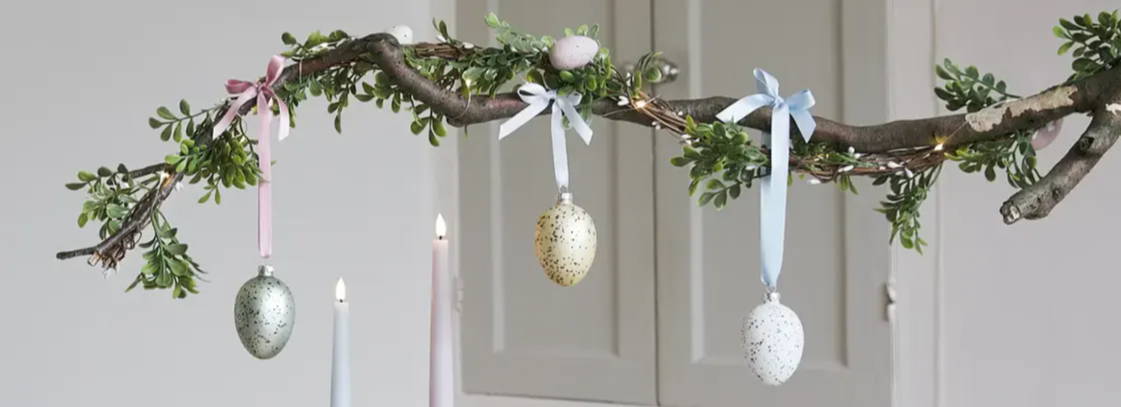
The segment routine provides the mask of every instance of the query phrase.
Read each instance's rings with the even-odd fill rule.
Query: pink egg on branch
[[[555,42],[549,53],[549,58],[553,67],[559,70],[569,70],[581,68],[593,61],[599,50],[599,44],[592,38],[585,36],[574,35],[565,37],[560,39]]]

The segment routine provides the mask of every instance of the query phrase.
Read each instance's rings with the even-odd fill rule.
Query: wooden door
[[[466,290],[462,320],[462,381],[465,392],[647,404],[656,403],[653,228],[652,132],[646,128],[596,119],[591,123],[596,135],[588,147],[574,135],[567,137],[575,202],[585,208],[596,221],[599,245],[595,264],[587,278],[574,287],[563,288],[547,280],[533,255],[534,226],[538,215],[555,203],[557,192],[552,173],[547,118],[538,118],[499,143],[495,124],[474,126],[460,142],[461,268]],[[646,2],[581,0],[577,1],[460,1],[460,32],[464,40],[487,43],[483,17],[490,10],[525,32],[563,36],[563,28],[595,23],[600,24],[600,39],[618,63],[633,60],[650,49],[650,4]]]
[[[846,195],[833,185],[810,185],[796,178],[789,194],[785,266],[780,285],[783,301],[800,315],[807,335],[803,363],[793,378],[780,388],[763,386],[745,366],[740,343],[741,318],[763,299],[759,280],[758,189],[752,189],[722,211],[698,207],[695,200],[686,196],[687,172],[666,164],[672,156],[680,154],[680,145],[669,136],[656,139],[657,272],[659,400],[665,406],[885,406],[890,404],[890,330],[884,315],[883,285],[890,271],[887,223],[873,209],[879,193],[865,183],[859,184],[865,196]],[[784,96],[809,87],[817,98],[814,114],[854,122],[877,122],[886,117],[883,33],[885,1],[802,0],[798,1],[710,1],[654,0],[655,47],[681,66],[681,77],[658,90],[663,97],[679,98],[721,95],[737,97],[756,92],[751,70],[761,66],[779,78]]]

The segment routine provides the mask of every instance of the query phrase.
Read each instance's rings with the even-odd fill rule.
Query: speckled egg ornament
[[[585,36],[574,35],[561,38],[555,42],[549,53],[549,59],[554,68],[561,70],[568,70],[577,69],[582,67],[593,61],[599,50],[599,46],[595,39]]]
[[[571,286],[577,284],[586,276],[594,261],[597,245],[597,233],[593,219],[584,209],[574,204],[570,193],[562,193],[556,205],[543,213],[539,218],[536,225],[535,240],[536,255],[542,268],[549,279],[562,286]]]
[[[764,384],[774,386],[780,385],[791,377],[799,365],[804,350],[804,333],[802,323],[794,311],[779,302],[779,293],[772,292],[767,294],[765,302],[754,308],[745,319],[743,334],[743,344],[748,365],[755,374]]]
[[[242,285],[235,299],[234,313],[236,330],[243,345],[250,354],[260,359],[268,359],[274,357],[284,348],[292,333],[294,326],[295,308],[293,295],[286,284],[272,275],[273,270],[271,266],[261,266],[258,275]]]

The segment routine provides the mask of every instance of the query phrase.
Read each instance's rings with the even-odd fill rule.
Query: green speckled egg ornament
[[[562,286],[571,286],[577,284],[586,276],[594,261],[597,245],[597,235],[594,219],[582,208],[572,203],[572,193],[563,192],[556,205],[543,213],[539,218],[536,225],[535,240],[536,255],[542,268],[549,279]]]
[[[235,300],[234,314],[237,333],[245,349],[256,358],[267,359],[274,357],[284,348],[294,329],[295,307],[293,295],[285,283],[273,276],[272,266],[262,265],[259,270],[259,275],[247,281],[240,289]]]

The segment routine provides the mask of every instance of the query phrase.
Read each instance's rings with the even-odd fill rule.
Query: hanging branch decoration
[[[289,107],[293,127],[300,103],[312,96],[325,98],[337,132],[342,130],[342,114],[354,100],[413,114],[410,130],[437,146],[450,126],[464,126],[509,118],[528,106],[516,93],[498,92],[513,81],[537,83],[560,94],[580,93],[579,114],[663,129],[684,146],[672,164],[690,169],[689,193],[699,193],[699,203],[722,207],[769,172],[768,148],[751,143],[745,129],[768,129],[772,110],[761,107],[736,123],[721,123],[715,115],[736,100],[722,96],[685,100],[666,100],[653,95],[648,85],[661,74],[652,64],[657,52],[641,58],[633,73],[616,70],[606,49],[600,48],[593,62],[579,69],[556,69],[547,55],[555,40],[521,33],[492,14],[485,21],[495,31],[499,47],[481,47],[452,38],[443,22],[434,23],[440,42],[403,45],[393,35],[384,33],[353,37],[344,32],[312,33],[302,42],[286,32],[280,39],[289,48],[283,55],[292,60],[270,87]],[[1064,19],[1052,30],[1062,41],[1058,54],[1071,53],[1073,74],[1060,84],[1034,95],[1020,98],[1007,92],[1007,84],[973,67],[962,68],[947,60],[936,71],[945,84],[934,92],[956,114],[868,126],[851,126],[819,117],[812,141],[791,138],[790,169],[812,183],[833,182],[846,191],[856,192],[851,176],[870,176],[891,190],[880,209],[892,225],[891,240],[921,251],[919,207],[936,182],[945,160],[956,161],[962,171],[983,173],[992,181],[1000,173],[1019,190],[999,208],[1007,223],[1044,217],[1074,188],[1121,135],[1121,23],[1116,11]],[[128,251],[139,245],[145,249],[145,263],[135,281],[146,289],[171,288],[176,299],[195,292],[195,279],[202,271],[159,208],[181,182],[203,185],[200,201],[220,203],[223,189],[254,187],[258,179],[256,141],[247,137],[239,118],[213,140],[210,136],[216,119],[232,108],[229,100],[196,112],[183,100],[177,114],[162,106],[148,122],[164,141],[177,143],[177,151],[161,162],[134,171],[121,164],[116,171],[103,167],[94,172],[82,172],[66,187],[89,194],[78,217],[79,226],[98,221],[98,245],[57,253],[60,259],[87,256],[91,264],[115,269]],[[1074,112],[1092,115],[1091,124],[1067,154],[1043,176],[1038,170],[1031,136],[1039,129]],[[598,28],[583,26],[564,34],[595,37]],[[140,245],[145,231],[155,236]],[[244,114],[253,107],[237,109]]]

